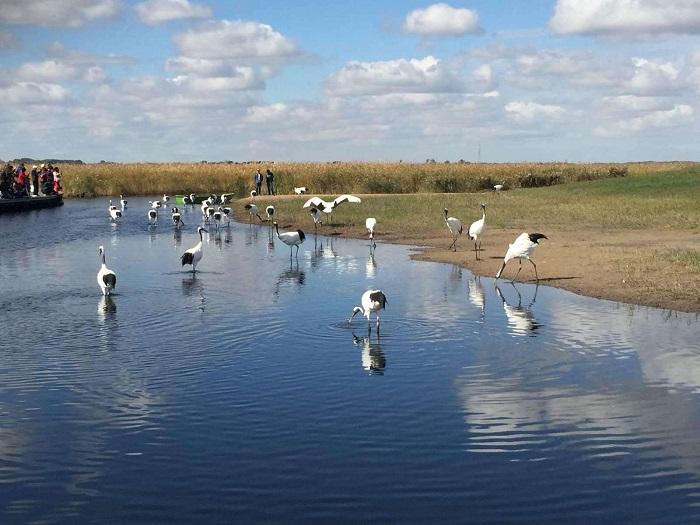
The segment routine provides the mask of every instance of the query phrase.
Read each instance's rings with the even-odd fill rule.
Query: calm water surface
[[[383,522],[410,523],[700,523],[700,348],[698,317],[589,299],[554,289],[474,278],[468,271],[447,265],[411,262],[408,248],[380,244],[371,258],[366,242],[308,236],[295,262],[290,263],[288,246],[268,239],[268,228],[236,224],[205,239],[205,255],[196,278],[182,271],[178,256],[198,241],[195,231],[200,211],[185,213],[186,229],[175,234],[164,212],[156,229],[146,226],[146,199],[133,199],[121,225],[108,222],[106,201],[69,201],[60,209],[0,217],[0,523]],[[381,287],[389,297],[380,336],[362,320],[346,321],[365,288]],[[108,266],[118,274],[117,295],[103,299],[95,281],[100,243],[106,247]],[[484,256],[499,255],[489,244]]]

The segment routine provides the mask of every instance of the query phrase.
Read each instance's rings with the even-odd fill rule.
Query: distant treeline
[[[62,167],[64,192],[66,196],[81,197],[128,195],[139,195],[231,193],[240,197],[246,196],[254,186],[254,175],[257,168],[264,172],[268,167],[275,173],[275,188],[279,194],[292,194],[294,187],[306,186],[310,194],[326,195],[348,193],[459,193],[492,190],[495,184],[503,184],[506,189],[548,186],[565,183],[664,171],[692,166],[692,162],[638,163],[450,163],[352,163],[348,162],[316,163],[246,163],[197,163],[87,164],[67,164]]]
[[[61,159],[56,159],[52,158],[46,159],[38,159],[23,157],[24,158],[15,159],[7,161],[0,161],[3,165],[9,162],[11,164],[16,165],[22,162],[26,165],[29,164],[51,164],[55,165],[68,164],[84,164],[83,160]]]

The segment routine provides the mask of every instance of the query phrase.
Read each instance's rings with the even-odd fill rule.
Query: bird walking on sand
[[[372,249],[376,248],[376,244],[374,241],[374,230],[376,226],[377,222],[376,218],[366,218],[366,228],[369,234],[370,246]]]
[[[475,245],[474,249],[476,258],[478,261],[479,257],[479,252],[481,249],[481,242],[480,237],[484,234],[486,227],[485,218],[486,220],[485,212],[486,204],[481,203],[482,213],[482,218],[472,223],[469,228],[468,233],[470,239],[474,241]],[[478,249],[477,246],[477,240],[478,242]]]
[[[116,286],[116,274],[111,270],[106,267],[106,260],[105,251],[103,246],[99,246],[98,251],[102,261],[101,267],[97,274],[97,282],[104,296],[110,295]]]
[[[444,218],[445,222],[453,237],[453,242],[448,248],[448,250],[454,247],[454,251],[456,252],[456,243],[459,235],[461,235],[463,231],[463,227],[462,222],[458,219],[454,217],[448,217],[448,209],[444,207]]]
[[[522,268],[522,260],[525,259],[531,262],[534,268],[537,282],[539,279],[536,265],[530,258],[537,246],[539,246],[539,240],[548,238],[540,233],[532,233],[522,232],[511,245],[510,244],[501,267],[496,276],[496,280],[500,277],[507,263],[511,260],[517,258],[520,264],[518,271],[512,280],[514,282]]]
[[[379,312],[381,309],[385,309],[387,302],[385,294],[380,290],[368,290],[362,294],[361,302],[362,306],[357,306],[353,308],[352,316],[348,320],[349,324],[357,313],[367,317],[368,324],[370,321],[370,315],[373,311],[376,316],[376,325],[378,330],[380,323]]]
[[[308,191],[306,187],[294,187],[294,190],[295,194],[299,195],[303,195],[304,194]]]
[[[298,230],[291,232],[285,232],[280,234],[279,229],[277,222],[274,222],[273,224],[275,228],[277,236],[282,242],[290,246],[290,261],[292,257],[292,250],[295,245],[297,249],[296,256],[298,259],[299,246],[303,243],[305,239],[305,235],[302,230]]]
[[[201,261],[203,254],[202,237],[202,233],[208,231],[203,228],[200,225],[197,229],[200,239],[198,243],[194,247],[187,250],[184,253],[181,257],[181,262],[182,266],[188,265],[192,265],[192,272],[195,273],[197,264]]]

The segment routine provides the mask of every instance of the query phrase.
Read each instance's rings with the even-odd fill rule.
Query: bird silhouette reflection
[[[518,299],[517,305],[507,300],[498,285],[499,284],[495,284],[496,291],[502,301],[511,334],[519,336],[532,336],[537,335],[533,332],[544,326],[536,321],[532,308],[537,298],[538,287],[536,284],[534,294],[532,300],[525,306],[522,305],[522,296],[515,283],[510,283],[517,295]]]
[[[361,348],[362,353],[361,357],[362,367],[372,375],[383,375],[386,368],[386,358],[381,348],[380,337],[378,331],[375,339],[372,338],[371,334],[368,330],[368,335],[363,337],[359,337],[353,332],[353,343]]]

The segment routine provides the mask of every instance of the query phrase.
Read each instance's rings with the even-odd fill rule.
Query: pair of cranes
[[[522,261],[527,260],[532,264],[535,272],[536,280],[539,281],[536,264],[532,261],[531,257],[541,239],[547,239],[546,235],[539,233],[531,233],[523,232],[511,243],[504,257],[502,265],[496,275],[496,279],[499,279],[508,262],[514,259],[518,259],[520,264],[518,271],[513,279],[514,281],[519,274],[522,268]],[[474,241],[474,248],[476,260],[479,260],[479,253],[481,250],[481,239],[486,229],[486,205],[481,203],[482,215],[481,219],[473,222],[470,226],[468,232],[469,238]],[[453,242],[448,249],[453,248],[456,252],[456,244],[458,237],[463,231],[463,226],[461,221],[457,218],[448,216],[448,208],[444,209],[444,219],[447,226],[453,236]]]

